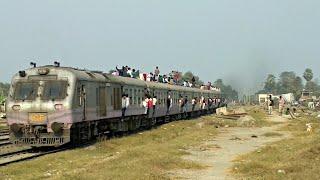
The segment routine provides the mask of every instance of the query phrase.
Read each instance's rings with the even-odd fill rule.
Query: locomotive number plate
[[[45,113],[29,113],[29,119],[30,123],[45,123],[47,120],[47,114]]]

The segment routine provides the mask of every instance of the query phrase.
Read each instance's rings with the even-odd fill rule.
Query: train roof
[[[98,71],[92,71],[84,69],[80,69],[69,67],[57,67],[52,65],[49,65],[45,66],[41,66],[33,68],[27,69],[26,71],[28,72],[37,71],[42,68],[47,68],[51,71],[65,71],[65,73],[69,73],[73,74],[74,77],[79,80],[92,81],[97,81],[109,83],[115,83],[123,85],[125,84],[127,85],[138,86],[146,88],[153,88],[170,90],[177,91],[181,91],[199,93],[209,93],[222,94],[218,91],[208,90],[203,90],[196,88],[185,87],[181,86],[155,82],[148,82],[137,79],[126,77],[116,76]]]

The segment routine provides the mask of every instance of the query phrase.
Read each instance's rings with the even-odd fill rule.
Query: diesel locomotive
[[[209,98],[220,98],[221,93],[217,91],[186,87],[154,82],[148,82],[137,79],[110,75],[102,72],[85,70],[68,67],[62,67],[58,64],[36,67],[21,71],[13,77],[9,93],[6,104],[7,120],[10,131],[10,140],[13,144],[22,145],[28,145],[33,147],[46,146],[59,146],[70,143],[80,143],[91,139],[105,133],[112,133],[132,131],[147,127],[151,127],[157,123],[162,122],[181,119],[186,115],[200,115],[214,112],[214,110],[221,104],[215,103],[206,103],[206,107],[199,105],[191,106],[192,98],[204,99],[208,101]],[[145,108],[143,104],[146,94],[157,97],[157,106],[146,114]],[[122,94],[127,94],[130,99],[130,104],[125,112],[125,118],[122,118],[121,103]],[[188,102],[183,112],[179,101],[181,97],[187,98]],[[168,109],[166,102],[169,95],[172,99],[172,106]]]

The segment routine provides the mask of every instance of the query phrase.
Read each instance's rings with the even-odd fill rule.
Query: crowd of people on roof
[[[184,81],[182,85],[178,83],[180,78],[181,78],[178,72],[174,71],[173,71],[169,74],[160,74],[160,70],[158,66],[155,68],[154,72],[146,73],[142,73],[138,70],[135,69],[128,66],[122,66],[122,68],[120,68],[116,67],[116,68],[111,74],[115,76],[117,76],[128,77],[143,80],[141,81],[156,82],[169,84],[176,85],[181,85],[185,87],[189,87],[193,88],[196,87],[196,78],[192,77],[191,81]],[[211,90],[220,91],[220,89],[216,87],[213,86],[211,82],[208,82],[206,86],[204,84],[200,86],[200,89],[205,90]]]

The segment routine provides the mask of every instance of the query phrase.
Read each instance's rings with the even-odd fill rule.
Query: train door
[[[101,87],[100,85],[98,94],[99,100],[98,98],[99,106],[99,115],[100,117],[107,116],[106,105],[107,105],[106,100],[106,87],[102,86]]]
[[[121,97],[124,91],[123,90],[123,86],[115,85],[114,84],[113,88],[112,92],[113,91],[112,95],[113,93],[113,101],[112,99],[113,109],[114,111],[121,110]]]
[[[87,116],[87,102],[86,85],[82,82],[80,82],[78,86],[78,91],[79,101],[79,105],[81,109],[82,113],[82,120],[86,120]]]

